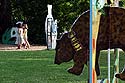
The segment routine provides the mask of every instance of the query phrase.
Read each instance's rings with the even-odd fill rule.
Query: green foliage
[[[59,0],[58,2],[57,0],[54,4],[53,2],[54,6],[53,4],[54,8],[53,12],[54,14],[54,18],[58,19],[59,32],[66,31],[64,30],[68,31],[71,27],[71,26],[77,17],[83,12],[89,9],[89,0],[70,0],[72,1],[64,0]]]
[[[24,21],[22,20],[27,20],[28,22],[29,29],[28,30],[28,34],[29,40],[31,44],[45,44],[45,32],[44,28],[45,20],[47,13],[47,6],[46,2],[47,4],[46,0],[31,0],[33,1],[27,0],[10,0],[12,1],[12,5],[13,11],[12,9],[13,15],[14,20],[13,18],[14,23],[19,20]]]
[[[120,0],[119,5],[121,7],[125,7],[125,0]]]
[[[55,0],[11,0],[12,11],[12,15],[13,21],[14,23],[19,20],[28,20],[29,30],[28,29],[29,33],[28,31],[29,40],[31,44],[45,44],[45,19],[47,15],[47,4],[52,4],[53,6],[53,15],[54,19],[57,19],[58,21],[58,32],[60,33],[66,30],[68,30],[72,27],[71,26],[75,20],[80,14],[86,10],[90,9],[89,8],[89,0],[58,0],[59,1]]]

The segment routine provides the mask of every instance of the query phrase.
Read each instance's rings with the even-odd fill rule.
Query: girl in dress
[[[28,48],[30,48],[30,43],[29,45],[27,34],[28,30],[28,26],[26,22],[24,22],[23,25],[23,37],[25,42],[25,46],[26,50]]]
[[[18,49],[20,49],[21,48],[24,41],[23,38],[23,29],[22,22],[17,22],[16,25],[17,23],[18,33]]]

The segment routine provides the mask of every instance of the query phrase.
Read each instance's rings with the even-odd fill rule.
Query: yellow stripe
[[[75,46],[79,43],[75,43],[74,46]]]
[[[82,49],[83,48],[81,47],[76,50],[78,51]]]
[[[73,46],[76,49],[76,51],[78,51],[82,49],[81,45],[79,44],[79,42],[77,41],[77,39],[71,30],[70,31],[71,34],[70,34],[71,42],[72,42]],[[74,42],[76,42],[75,44]],[[73,43],[74,43],[74,44]]]

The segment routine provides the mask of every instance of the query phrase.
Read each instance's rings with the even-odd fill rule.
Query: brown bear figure
[[[57,40],[56,54],[55,59],[55,63],[57,64],[61,64],[63,62],[67,62],[73,59],[74,61],[74,66],[67,71],[69,72],[78,75],[80,75],[82,72],[84,65],[87,61],[89,56],[89,18],[90,12],[88,11],[86,11],[78,17],[72,26],[72,27],[71,31],[75,33],[75,35],[74,35],[77,40],[77,42],[80,42],[82,48],[81,50],[77,52],[74,48],[71,40],[72,40],[68,35],[71,33],[67,33],[62,36],[59,40]],[[97,40],[96,57],[96,63],[95,67],[97,75],[98,77],[100,74],[99,63],[98,63],[100,51],[103,50],[107,50],[109,48],[113,49],[116,48],[121,48],[124,52],[125,50],[125,15],[125,10],[124,8],[114,7],[105,7],[104,10],[104,14],[101,15],[99,29]]]

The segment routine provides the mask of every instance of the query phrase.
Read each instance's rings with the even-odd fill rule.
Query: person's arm
[[[28,25],[26,23],[26,27],[28,30]]]

